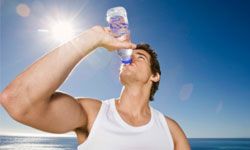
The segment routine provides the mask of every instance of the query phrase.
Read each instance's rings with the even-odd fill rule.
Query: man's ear
[[[151,76],[151,80],[154,82],[158,82],[160,80],[160,76],[158,72],[156,74]]]

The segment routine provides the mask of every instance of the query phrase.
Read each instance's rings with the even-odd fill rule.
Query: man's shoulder
[[[178,123],[172,118],[168,116],[164,115],[165,119],[167,123],[170,127],[174,127],[175,128],[180,127]]]
[[[165,119],[169,127],[172,134],[180,134],[180,132],[183,132],[180,126],[177,122],[178,121],[176,121],[168,116],[165,116]]]
[[[102,102],[103,101],[93,98],[77,98],[78,103],[79,103],[86,112],[87,114],[94,113],[98,112],[101,106]]]
[[[96,98],[82,97],[78,97],[80,98],[76,98],[79,103],[82,104],[87,105],[85,104],[90,105],[96,105],[94,104],[98,105],[102,103],[102,101]]]
[[[173,119],[167,116],[165,116],[165,119],[169,127],[169,129],[170,131],[175,144],[176,145],[178,145],[178,147],[184,147],[188,149],[189,147],[189,142],[188,144],[187,138],[184,132],[179,124]]]
[[[87,131],[91,131],[90,130],[94,122],[101,107],[102,103],[102,101],[94,98],[76,98],[78,103],[80,104],[83,110],[87,115],[87,118],[88,122],[86,127],[83,127],[87,129]]]

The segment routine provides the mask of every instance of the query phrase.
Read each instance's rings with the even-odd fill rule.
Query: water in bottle
[[[115,37],[118,38],[122,36],[126,36],[126,37],[130,38],[129,35],[128,22],[126,10],[124,7],[113,7],[115,8],[110,8],[107,12],[107,21],[112,32]],[[132,61],[131,57],[132,53],[132,49],[120,49],[119,51],[118,49],[118,54],[121,58],[122,63],[126,64],[130,64]],[[127,39],[125,40],[129,40],[131,39]]]

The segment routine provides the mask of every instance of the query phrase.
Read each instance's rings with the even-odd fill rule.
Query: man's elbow
[[[27,113],[27,109],[20,103],[20,99],[13,94],[13,91],[9,90],[10,89],[6,89],[1,93],[0,94],[0,103],[5,109],[12,118],[20,122],[24,119],[24,117]]]

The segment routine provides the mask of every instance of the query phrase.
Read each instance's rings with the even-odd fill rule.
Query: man
[[[160,76],[160,68],[155,54],[148,45],[140,45],[136,47],[136,45],[125,40],[114,38],[108,29],[96,26],[79,35],[79,36],[57,48],[44,56],[33,64],[23,72],[5,88],[1,95],[0,99],[3,106],[14,119],[22,123],[37,129],[53,133],[63,133],[71,131],[75,131],[79,145],[78,149],[88,149],[119,150],[158,150],[165,149],[186,150],[190,149],[188,142],[184,133],[177,123],[173,120],[164,116],[159,112],[151,107],[149,103],[158,87]],[[56,91],[77,64],[97,47],[103,47],[111,51],[126,48],[134,49],[132,56],[132,63],[129,65],[122,65],[120,72],[120,82],[124,85],[120,97],[116,100],[112,99],[103,102],[95,99],[87,98],[82,98],[76,99],[68,94]]]

